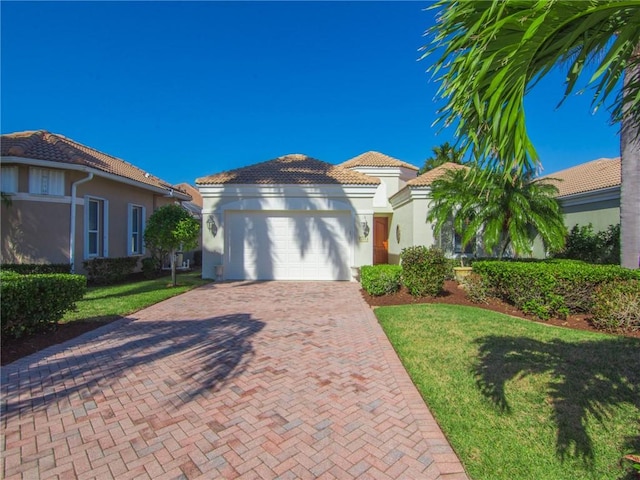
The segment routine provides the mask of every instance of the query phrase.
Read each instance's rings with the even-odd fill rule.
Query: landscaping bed
[[[402,287],[398,292],[388,295],[372,296],[363,290],[361,292],[365,301],[372,307],[428,303],[440,303],[470,306],[481,308],[545,324],[602,333],[602,331],[597,329],[590,323],[588,315],[568,315],[566,319],[551,318],[547,320],[541,320],[532,315],[527,315],[513,306],[495,298],[489,298],[487,304],[473,303],[468,297],[464,289],[459,286],[456,281],[448,280],[444,283],[444,290],[437,297],[414,297],[410,295],[406,288]],[[618,334],[630,337],[640,338],[640,331],[628,332]]]

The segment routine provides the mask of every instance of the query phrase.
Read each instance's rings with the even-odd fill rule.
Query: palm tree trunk
[[[638,269],[640,260],[640,133],[640,129],[636,119],[631,115],[624,114],[627,108],[623,107],[623,112],[621,132],[621,171],[622,177],[620,206],[621,210],[620,215],[621,263],[623,267]],[[640,65],[636,64],[633,68],[629,68],[625,71],[623,90],[632,81],[640,81]],[[636,50],[636,55],[640,54],[640,45]]]

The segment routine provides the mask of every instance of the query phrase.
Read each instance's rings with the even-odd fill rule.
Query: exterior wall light
[[[361,222],[362,234],[364,238],[368,238],[370,232],[370,228],[369,226],[366,218],[362,218],[364,219]]]
[[[206,222],[208,230],[210,231],[214,238],[215,236],[216,238],[218,231],[218,227],[213,216],[214,215],[209,215]]]

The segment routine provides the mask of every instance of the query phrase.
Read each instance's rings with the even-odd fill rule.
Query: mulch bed
[[[473,303],[468,297],[464,289],[459,287],[456,281],[446,281],[443,292],[435,297],[412,297],[404,287],[396,294],[374,297],[361,290],[364,300],[373,308],[381,306],[430,303],[440,303],[471,306],[490,310],[536,322],[568,328],[598,332],[603,333],[597,329],[590,323],[588,315],[571,315],[566,319],[555,318],[544,321],[530,315],[525,314],[513,306],[494,298],[489,299],[487,304]],[[640,331],[619,333],[617,334],[631,337],[640,338]]]
[[[365,301],[372,307],[424,303],[443,303],[478,307],[542,323],[581,330],[598,331],[589,321],[587,315],[571,315],[566,320],[558,319],[551,319],[547,321],[542,321],[532,316],[523,313],[514,307],[497,299],[490,299],[488,304],[479,304],[471,302],[462,288],[454,281],[446,281],[444,290],[438,297],[413,297],[404,289],[393,295],[373,297],[362,290],[362,295]],[[2,344],[0,354],[2,366],[50,346],[64,342],[77,336],[109,323],[115,319],[106,319],[104,320],[79,321],[58,325],[55,331],[35,335],[17,340],[8,340]],[[640,331],[620,333],[626,336],[640,338]]]
[[[8,339],[2,342],[2,347],[0,353],[0,365],[5,365],[31,354],[53,345],[59,344],[99,327],[107,324],[115,320],[114,318],[104,320],[78,321],[62,324],[58,324],[55,330],[49,332],[41,333],[16,340],[12,340]]]

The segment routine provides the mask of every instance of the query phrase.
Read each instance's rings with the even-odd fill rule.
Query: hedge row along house
[[[6,200],[2,205],[0,254],[2,263],[68,263],[72,272],[83,273],[82,261],[100,257],[142,256],[146,255],[143,237],[145,223],[154,210],[169,203],[191,201],[191,195],[173,185],[120,159],[81,144],[63,136],[43,131],[27,131],[0,136],[1,164],[1,189]]]

